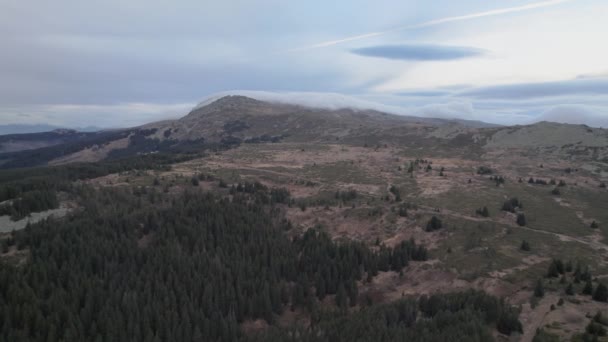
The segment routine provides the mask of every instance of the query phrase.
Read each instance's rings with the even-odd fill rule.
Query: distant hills
[[[524,126],[497,126],[475,121],[439,119],[391,114],[376,110],[343,108],[315,108],[297,104],[263,101],[243,96],[234,95],[217,98],[202,103],[181,119],[156,122],[133,128],[109,131],[79,132],[72,130],[57,130],[56,127],[40,125],[20,129],[55,129],[50,132],[6,135],[0,137],[0,166],[5,168],[61,164],[73,162],[88,162],[150,153],[196,151],[208,148],[229,147],[244,144],[287,142],[298,143],[318,142],[323,143],[336,143],[362,146],[375,146],[388,144],[421,149],[441,150],[448,154],[459,153],[473,153],[479,155],[490,149],[529,149],[535,153],[550,152],[554,155],[571,158],[590,158],[600,160],[608,158],[608,131],[583,125],[558,124],[545,122]]]
[[[7,124],[5,125],[0,125],[0,135],[15,134],[39,133],[44,132],[48,132],[59,129],[66,129],[63,127],[45,124]],[[88,132],[99,131],[100,128],[92,126],[80,128],[74,128],[74,130],[84,132]]]

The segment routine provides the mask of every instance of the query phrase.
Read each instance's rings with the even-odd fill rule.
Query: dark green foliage
[[[408,216],[407,207],[403,205],[400,205],[398,211],[398,215],[401,217],[406,217]]]
[[[582,294],[587,295],[592,295],[593,293],[593,286],[591,281],[589,279],[585,284],[585,285],[582,291]]]
[[[591,274],[589,270],[588,266],[587,266],[583,269],[580,263],[577,263],[576,269],[575,270],[573,274],[575,283],[579,283],[582,281],[590,281],[592,278]]]
[[[561,195],[561,192],[560,191],[557,187],[555,188],[551,191],[551,194],[557,196]]]
[[[525,226],[527,222],[526,223],[526,218],[524,214],[523,213],[519,213],[517,214],[516,223],[520,226]]]
[[[514,197],[503,203],[502,210],[510,212],[515,213],[516,209],[523,209],[523,204],[518,198]]]
[[[345,288],[343,283],[341,282],[338,287],[338,290],[335,297],[336,306],[338,306],[341,310],[345,310],[347,307],[347,296]]]
[[[97,163],[77,163],[60,166],[6,170],[0,170],[0,202],[20,197],[24,193],[36,190],[42,191],[46,190],[65,191],[71,190],[73,181],[83,180],[100,177],[113,173],[118,173],[133,170],[170,170],[170,164],[189,160],[197,155],[176,155],[154,154],[152,155],[144,155],[125,159],[108,161]]]
[[[192,185],[195,186],[199,186],[199,181],[198,177],[192,177],[191,180]]]
[[[492,174],[493,172],[493,171],[490,167],[484,166],[479,166],[477,170],[477,174],[481,175],[485,175]]]
[[[498,186],[505,183],[505,178],[502,176],[493,176],[489,179],[495,182],[496,186]]]
[[[269,188],[259,182],[249,182],[239,183],[235,186],[233,184],[230,190],[230,194],[234,195],[241,194],[248,194],[253,196],[260,204],[275,204],[279,203],[286,204],[291,204],[291,196],[289,191],[284,188]]]
[[[249,124],[240,120],[234,120],[232,121],[228,121],[223,125],[224,130],[227,134],[231,134],[239,132],[247,129],[250,128]]]
[[[608,325],[608,317],[605,317],[600,310],[594,315],[593,320],[595,322],[601,324],[605,326]]]
[[[407,173],[408,173],[412,174],[414,171],[414,163],[410,162],[410,164],[408,168]],[[430,165],[428,165],[427,171],[430,170]]]
[[[544,296],[545,292],[544,285],[542,279],[538,279],[538,280],[536,283],[534,290],[534,296],[540,298],[541,298]]]
[[[574,294],[574,289],[572,283],[569,283],[565,290],[565,293],[568,295],[574,295],[575,293]]]
[[[436,216],[432,216],[432,218],[427,222],[426,229],[427,232],[430,232],[441,229],[442,227],[442,221],[438,218]]]
[[[592,296],[593,300],[603,302],[607,302],[608,300],[608,289],[604,284],[600,282],[597,286]]]
[[[399,189],[393,185],[393,186],[390,187],[389,190],[395,197],[395,201],[399,202],[401,201],[401,197]]]
[[[541,179],[538,179],[530,178],[528,181],[529,184],[546,185],[550,184],[545,180]]]
[[[494,340],[490,329],[494,325],[503,335],[522,331],[517,312],[502,301],[478,291],[468,291],[460,293],[428,296],[423,296],[418,300],[411,298],[402,299],[393,303],[367,307],[348,315],[340,315],[325,313],[318,322],[309,329],[301,329],[297,327],[287,330],[277,330],[258,336],[258,341],[335,341],[339,342],[362,341],[401,341],[418,342],[437,341],[441,342],[458,341],[471,341],[488,342]]]
[[[95,190],[84,188],[78,190],[83,200],[83,209],[64,221],[43,221],[15,234],[16,243],[31,250],[31,261],[19,268],[0,263],[0,322],[4,322],[0,340],[40,339],[53,330],[51,340],[95,340],[99,333],[104,340],[149,341],[155,336],[162,340],[192,340],[192,335],[201,335],[206,340],[234,340],[242,337],[238,326],[243,320],[261,318],[270,323],[289,305],[314,312],[317,298],[335,294],[342,287],[347,304],[355,305],[358,301],[357,283],[365,273],[372,277],[379,271],[400,271],[412,260],[427,260],[426,248],[406,240],[394,248],[381,247],[377,252],[358,242],[334,243],[326,233],[312,229],[291,241],[282,233],[289,224],[265,204],[288,201],[289,195],[285,189],[270,189],[254,183],[237,186],[231,200],[195,191],[172,197],[150,188],[130,188]],[[143,237],[150,242],[138,245]]]
[[[489,211],[487,207],[485,205],[483,208],[479,208],[476,210],[476,214],[481,216],[484,217],[489,217]]]
[[[552,259],[547,272],[546,277],[550,278],[554,278],[565,273],[565,268],[563,262],[559,259]]]
[[[352,189],[351,190],[343,191],[337,191],[335,195],[335,199],[339,200],[345,203],[348,202],[355,200],[358,196],[358,194],[356,190]]]
[[[604,326],[603,325],[592,320],[587,326],[585,330],[586,334],[593,336],[606,336],[606,330]]]
[[[558,336],[550,333],[541,328],[536,330],[536,333],[532,341],[533,342],[560,342],[560,340]]]
[[[530,251],[531,249],[529,244],[526,240],[522,240],[520,247],[521,250],[524,251]]]
[[[11,204],[6,204],[0,207],[0,215],[10,215],[12,220],[19,220],[34,212],[39,212],[51,209],[55,209],[59,207],[59,203],[56,192],[53,190],[34,190],[28,192],[22,193],[20,198],[13,200]]]

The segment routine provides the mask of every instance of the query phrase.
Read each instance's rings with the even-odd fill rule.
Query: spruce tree
[[[534,296],[540,298],[541,298],[544,296],[545,292],[544,285],[542,279],[538,279],[538,280],[536,283],[534,290]]]
[[[607,302],[608,300],[608,289],[603,283],[599,283],[594,292],[592,297],[594,301]]]
[[[585,285],[582,291],[582,294],[587,295],[592,295],[593,293],[593,286],[591,281],[589,279],[585,284]]]

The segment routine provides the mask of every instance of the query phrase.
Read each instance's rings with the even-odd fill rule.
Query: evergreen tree
[[[603,302],[607,302],[608,300],[608,289],[603,283],[599,283],[596,288],[592,296],[593,300]]]
[[[343,282],[340,282],[338,286],[338,290],[335,297],[336,304],[341,310],[345,310],[347,307],[347,296],[345,288]]]
[[[572,283],[569,283],[565,290],[565,293],[568,295],[574,295],[574,291]]]
[[[538,280],[536,283],[534,290],[534,296],[540,298],[541,298],[544,296],[545,292],[544,285],[542,281],[542,279],[538,279]]]
[[[519,213],[518,215],[517,213],[516,223],[520,226],[525,226],[526,224],[526,218],[524,214],[523,213]]]
[[[442,228],[442,221],[438,218],[436,216],[432,216],[430,220],[427,222],[426,229],[427,232],[431,232]]]
[[[582,291],[582,294],[587,295],[592,295],[593,293],[593,286],[591,281],[589,279],[585,284],[585,285]]]

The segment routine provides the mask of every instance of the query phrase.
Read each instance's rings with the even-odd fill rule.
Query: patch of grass
[[[340,161],[341,162],[315,165],[308,165],[300,172],[307,178],[318,179],[320,182],[332,184],[340,182],[341,183],[366,184],[384,184],[383,180],[379,177],[369,174],[355,163]]]

